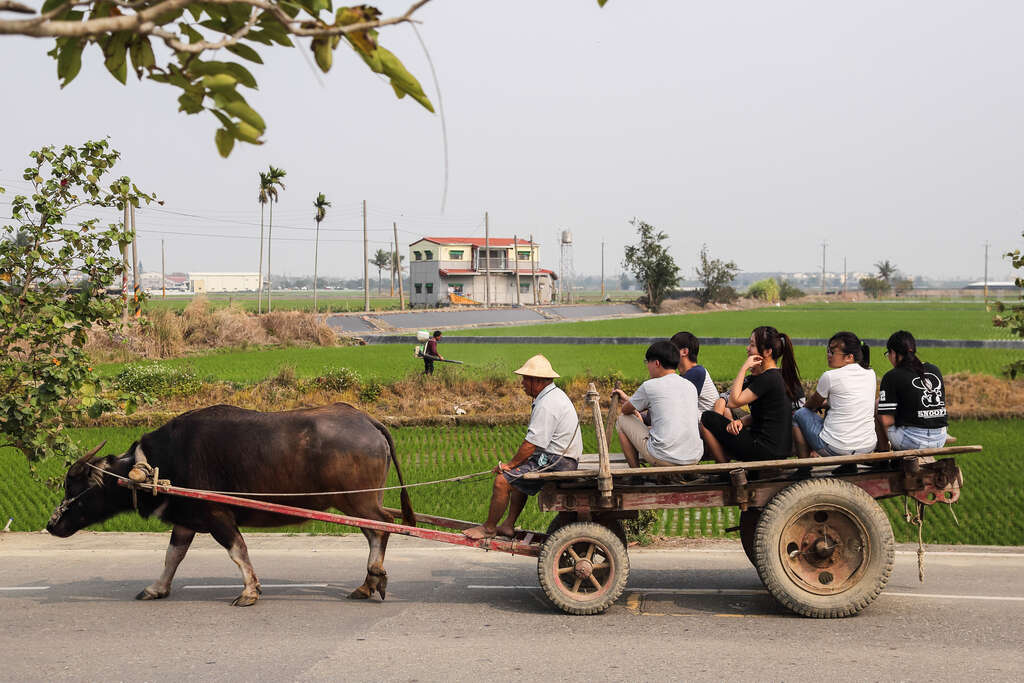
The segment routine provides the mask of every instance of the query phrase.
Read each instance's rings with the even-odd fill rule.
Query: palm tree
[[[388,250],[378,249],[373,258],[369,260],[369,263],[378,269],[378,296],[382,296],[382,269],[390,266],[391,260],[391,255]]]
[[[267,190],[270,206],[268,228],[267,259],[268,295],[268,314],[272,309],[271,298],[272,286],[271,263],[272,231],[273,205],[279,199],[278,186],[282,191],[286,188],[281,180],[287,173],[282,169],[276,168],[271,165],[267,173],[268,179],[268,185]]]
[[[315,210],[314,219],[316,223],[314,258],[313,293],[314,314],[318,312],[317,300],[317,281],[318,259],[318,237],[320,224],[325,217],[326,213],[326,208],[331,206],[330,202],[326,200],[324,193],[320,192],[313,203]]]
[[[258,279],[258,313],[262,314],[262,304],[263,274],[262,270],[263,262],[264,226],[264,212],[265,206],[269,199],[270,179],[268,174],[263,172],[259,172],[260,182],[258,200],[261,208],[260,239]]]
[[[880,278],[884,280],[886,283],[890,283],[892,278],[897,274],[897,267],[889,261],[886,260],[881,262],[874,264],[878,270]]]

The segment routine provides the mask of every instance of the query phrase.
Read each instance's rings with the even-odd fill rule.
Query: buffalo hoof
[[[243,593],[233,600],[231,604],[232,606],[241,607],[245,607],[250,606],[256,603],[260,595],[247,595]]]
[[[154,591],[148,587],[140,592],[135,596],[135,600],[154,600],[166,598],[169,594],[169,591],[163,592]]]
[[[348,599],[358,600],[362,600],[369,599],[372,594],[365,589],[366,588],[362,586],[353,591],[348,595]]]

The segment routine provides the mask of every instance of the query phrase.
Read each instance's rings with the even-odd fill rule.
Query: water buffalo
[[[159,477],[182,487],[207,490],[289,493],[371,489],[384,486],[390,461],[394,462],[398,479],[402,483],[393,440],[384,425],[348,404],[339,403],[324,407],[273,413],[265,413],[221,405],[186,412],[154,431],[145,434],[122,455],[95,456],[96,449],[73,464],[65,478],[65,496],[46,526],[51,534],[66,538],[80,529],[132,508],[132,493],[103,472],[127,476],[137,461],[159,468]],[[135,597],[143,601],[167,597],[176,570],[197,532],[211,534],[240,568],[245,586],[232,605],[254,605],[261,591],[238,526],[271,527],[297,523],[297,518],[170,495],[154,496],[138,494],[138,512],[144,517],[155,515],[173,526],[162,575]],[[382,521],[393,521],[383,508],[381,491],[309,497],[274,497],[273,502],[320,510],[334,507],[348,515]],[[348,597],[365,599],[377,592],[385,598],[387,578],[383,563],[389,533],[362,529],[370,547],[365,582]],[[415,519],[406,490],[401,491],[403,522],[415,526]]]

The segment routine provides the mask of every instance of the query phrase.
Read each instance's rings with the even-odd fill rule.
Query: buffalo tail
[[[376,420],[373,420],[375,426],[384,436],[388,444],[390,458],[394,464],[398,481],[402,488],[400,492],[400,498],[403,523],[408,526],[417,526],[417,521],[411,503],[408,491],[405,486],[398,460],[396,456],[396,448],[392,437],[386,426]]]

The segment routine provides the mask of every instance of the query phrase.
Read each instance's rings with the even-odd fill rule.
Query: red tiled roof
[[[448,245],[470,245],[480,247],[485,247],[485,238],[473,237],[423,237],[418,241],[429,241],[437,244]],[[508,247],[513,246],[513,238],[507,238],[491,237],[489,241],[490,248]],[[523,246],[530,246],[529,240],[518,239],[517,244]],[[536,246],[538,242],[532,243]]]

